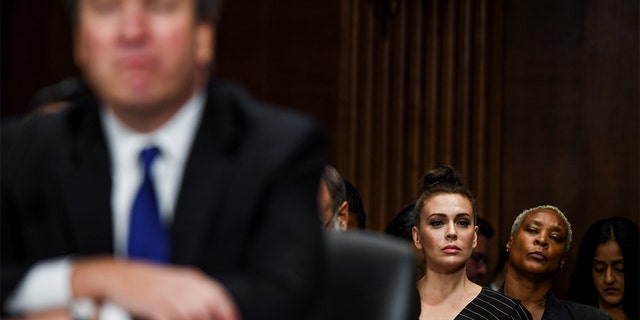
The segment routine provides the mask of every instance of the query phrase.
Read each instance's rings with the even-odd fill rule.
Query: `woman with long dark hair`
[[[616,217],[598,221],[591,226],[584,235],[576,263],[576,268],[567,298],[575,301],[594,306],[610,314],[614,320],[639,320],[639,244],[639,227],[626,218]]]

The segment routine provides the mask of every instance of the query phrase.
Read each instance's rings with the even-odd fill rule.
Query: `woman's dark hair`
[[[421,184],[423,192],[416,203],[415,213],[415,225],[418,226],[421,212],[427,199],[436,194],[442,193],[459,194],[463,196],[469,200],[472,206],[473,221],[476,226],[478,216],[475,199],[472,193],[463,182],[463,180],[453,167],[445,165],[434,168],[428,172],[421,178]]]
[[[415,205],[416,204],[412,203],[402,208],[396,215],[389,223],[386,227],[384,231],[387,234],[393,235],[403,239],[407,240],[411,243],[413,242],[412,229],[415,224]]]
[[[598,294],[594,286],[592,271],[593,261],[596,249],[600,245],[612,240],[620,246],[624,261],[624,296],[622,303],[625,314],[632,320],[639,318],[639,277],[638,273],[639,267],[639,254],[638,250],[639,240],[639,229],[637,225],[624,217],[616,217],[597,221],[588,229],[583,238],[576,262],[576,267],[567,298],[577,302],[597,307],[598,301]]]

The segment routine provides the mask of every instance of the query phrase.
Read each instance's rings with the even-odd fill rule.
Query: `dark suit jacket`
[[[206,109],[185,169],[171,230],[172,264],[195,266],[222,282],[230,291],[239,306],[243,319],[300,319],[312,300],[319,277],[322,255],[321,232],[317,213],[316,196],[320,176],[327,159],[325,136],[317,124],[292,112],[265,106],[253,100],[240,87],[215,81],[209,85]],[[82,256],[113,253],[111,203],[110,159],[102,131],[98,104],[89,94],[77,100],[68,110],[52,116],[37,116],[23,122],[3,125],[1,139],[1,230],[2,304],[33,264],[44,259],[72,254]]]
[[[559,320],[572,319],[579,320],[577,319],[594,320],[611,320],[611,317],[605,312],[594,307],[567,300],[561,300],[555,297],[550,289],[546,296],[545,309],[541,320]],[[504,294],[504,282],[498,291]]]
[[[548,292],[546,301],[545,310],[542,319],[545,320],[564,320],[568,319],[583,320],[611,320],[611,317],[605,312],[594,307],[566,300],[560,300],[555,297],[551,291]]]

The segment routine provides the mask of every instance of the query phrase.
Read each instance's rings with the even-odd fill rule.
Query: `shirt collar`
[[[205,99],[204,91],[200,90],[189,99],[178,111],[173,117],[159,128],[149,133],[140,133],[128,127],[117,118],[109,108],[101,108],[102,122],[106,133],[107,143],[112,155],[113,164],[119,164],[136,163],[139,152],[144,148],[150,145],[154,145],[160,148],[162,159],[181,164],[185,162],[192,144],[204,109]]]

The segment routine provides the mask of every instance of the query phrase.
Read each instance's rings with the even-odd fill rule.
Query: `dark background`
[[[487,218],[497,230],[490,257],[494,262],[515,215],[524,209],[542,204],[553,204],[563,209],[573,224],[574,240],[568,265],[560,274],[554,291],[563,297],[585,228],[600,218],[622,215],[638,223],[640,219],[639,10],[638,0],[498,0],[494,1],[450,0],[297,0],[237,0],[225,2],[223,18],[218,29],[216,75],[243,82],[257,98],[306,112],[324,125],[333,143],[332,158],[337,169],[361,190],[370,230],[382,230],[391,217],[418,194],[418,179],[424,171],[438,164],[449,163],[460,169],[478,198],[481,216]],[[1,82],[0,109],[2,118],[26,113],[29,100],[39,88],[78,74],[71,60],[70,27],[59,1],[13,0],[1,2]]]

